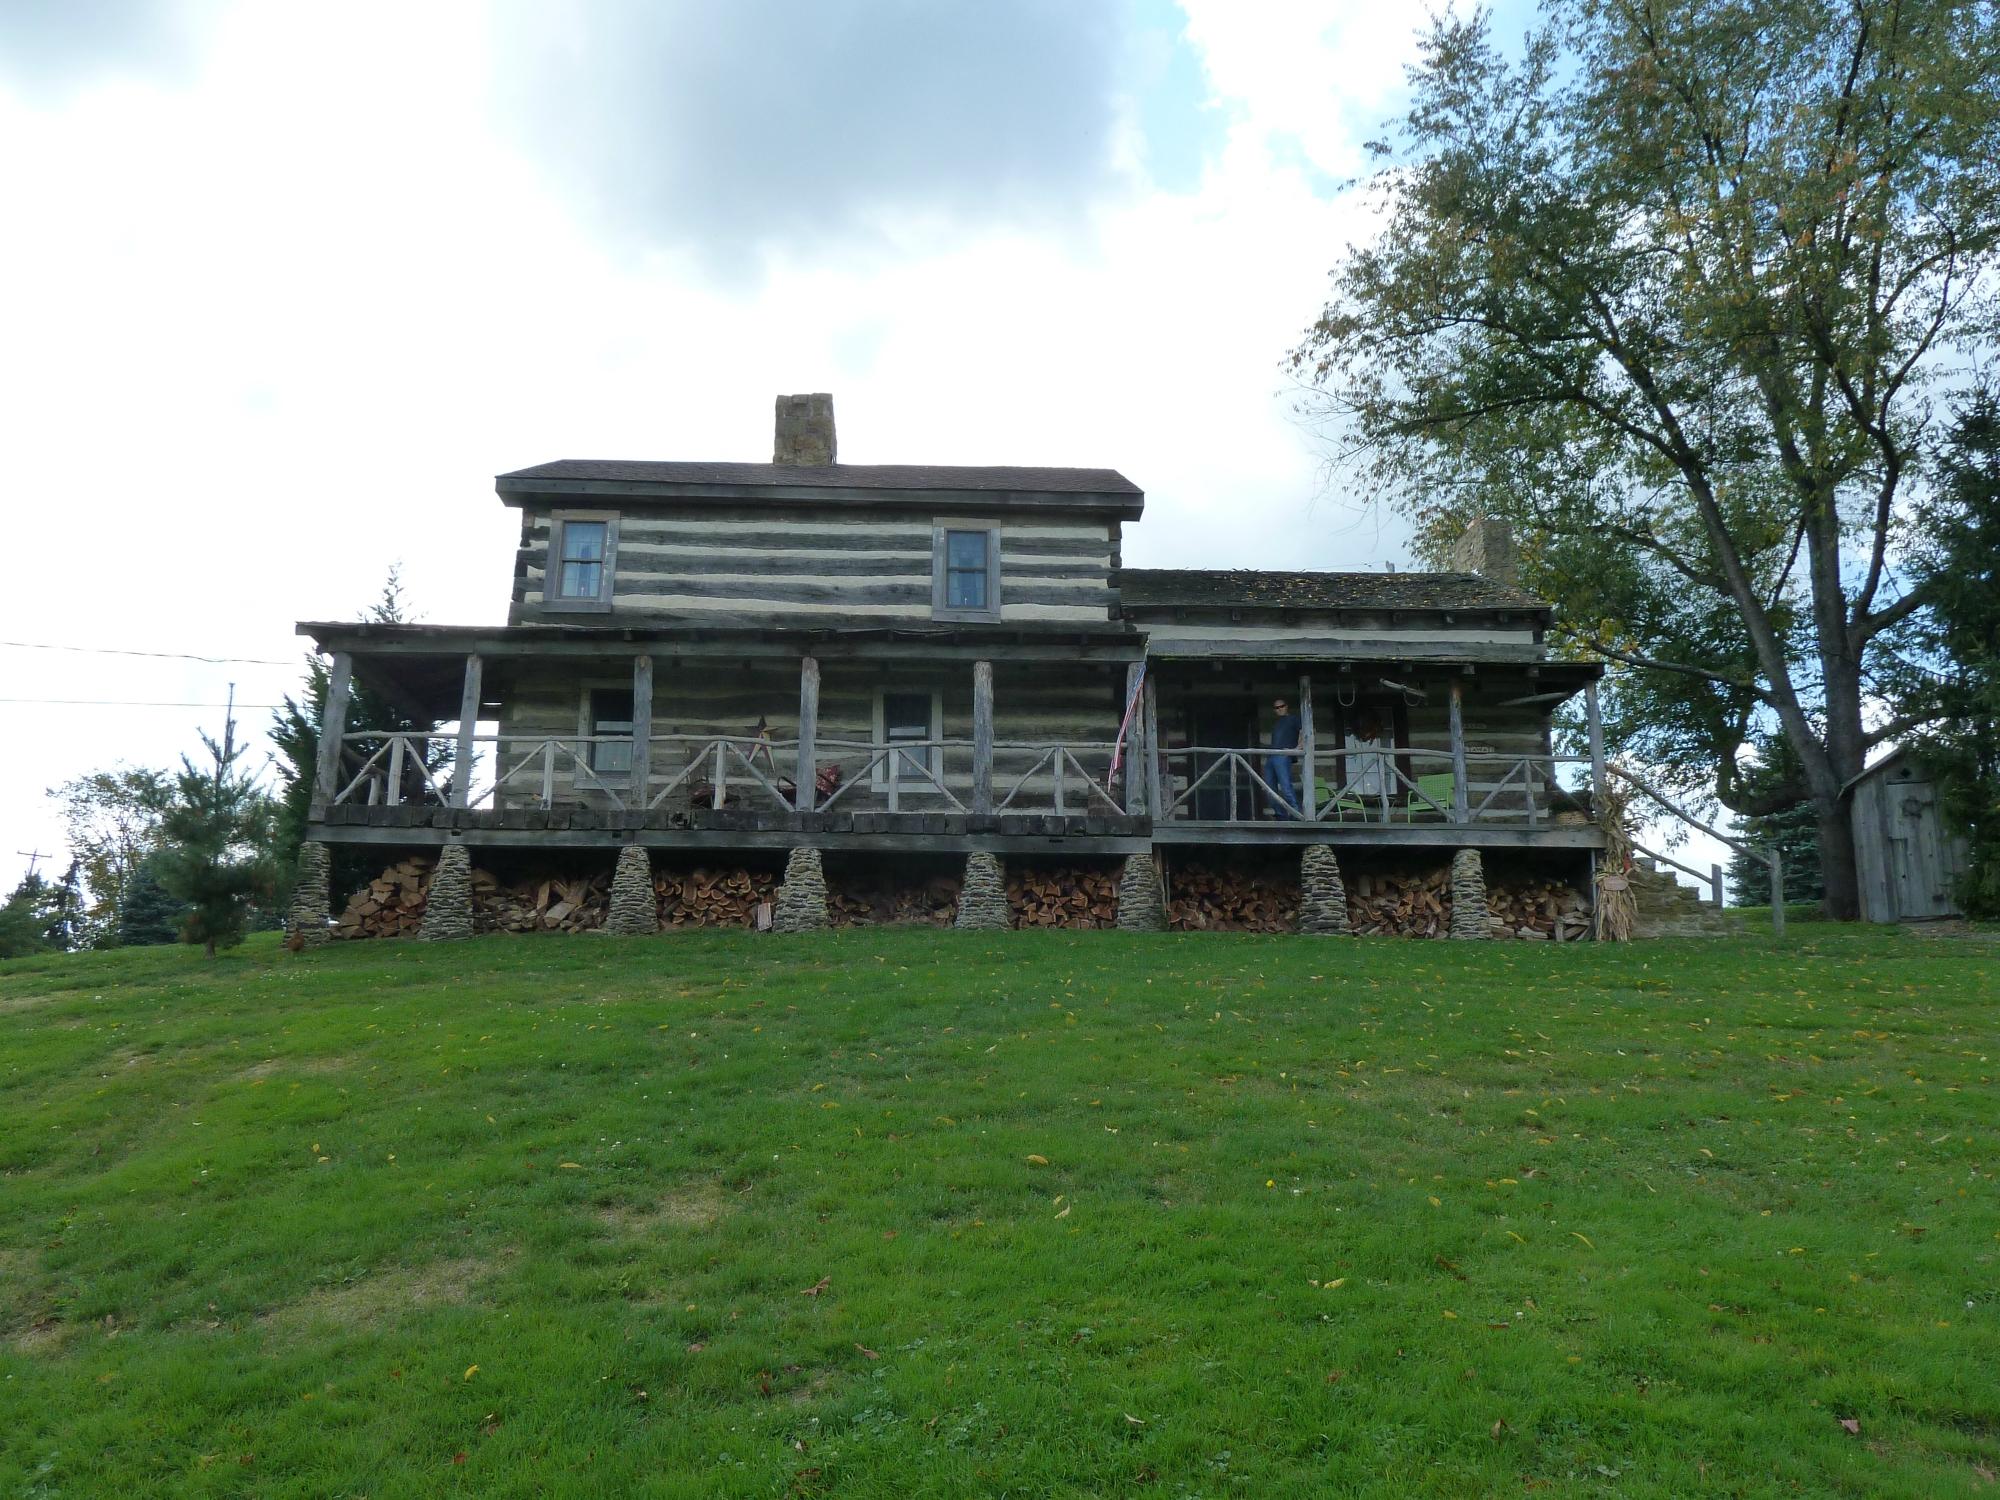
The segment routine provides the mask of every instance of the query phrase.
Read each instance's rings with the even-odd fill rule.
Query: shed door
[[[1891,887],[1899,919],[1920,919],[1951,916],[1957,914],[1948,885],[1947,863],[1941,841],[1941,827],[1935,785],[1920,781],[1900,782],[1891,780],[1881,789],[1887,803],[1885,820],[1888,828]]]

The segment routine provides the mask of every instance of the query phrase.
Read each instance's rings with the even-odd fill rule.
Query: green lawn
[[[809,940],[732,934],[355,945],[295,958],[262,939],[212,965],[179,949],[0,964],[0,1496],[1622,1495],[1935,1495],[1982,1491],[2000,1468],[2000,1232],[1993,1081],[2000,942],[1816,926],[1775,948],[1765,936],[1610,947],[1042,933],[849,932]]]

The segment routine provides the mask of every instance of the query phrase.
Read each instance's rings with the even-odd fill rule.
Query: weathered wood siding
[[[817,508],[651,508],[625,510],[619,517],[612,599],[612,615],[758,617],[783,625],[816,615],[928,620],[933,607],[933,524],[926,518],[889,511],[858,513]],[[1001,531],[1001,617],[1008,621],[1102,621],[1115,615],[1116,521],[1038,517],[1027,521],[950,519],[953,527]],[[524,509],[510,621],[541,619],[551,531],[548,509]]]
[[[1851,794],[1850,815],[1855,841],[1863,920],[1881,923],[1959,916],[1955,887],[1970,863],[1966,839],[1945,825],[1934,780],[1919,758],[1907,753],[1857,782]]]

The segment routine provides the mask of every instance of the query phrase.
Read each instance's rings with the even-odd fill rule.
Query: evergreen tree
[[[306,677],[297,696],[287,694],[282,707],[273,711],[268,735],[279,752],[272,762],[280,782],[273,838],[279,898],[288,894],[296,873],[298,851],[305,838],[316,777],[320,729],[324,721],[330,674],[326,661],[315,654],[306,658]],[[379,693],[356,681],[351,687],[348,711],[349,728],[430,734],[436,721],[418,721]],[[406,765],[403,799],[419,803],[430,795],[424,769],[436,777],[450,765],[451,747],[441,740],[428,741],[421,769],[413,756]],[[391,568],[380,597],[363,615],[369,623],[406,623],[411,619],[397,569]],[[366,857],[343,853],[335,860],[335,886],[340,887],[362,871]],[[348,745],[349,767],[373,754],[382,741],[363,739]]]
[[[165,845],[158,859],[158,878],[169,894],[188,908],[182,922],[183,940],[202,944],[211,958],[219,947],[240,943],[252,902],[270,887],[271,802],[237,765],[243,753],[227,730],[221,745],[205,733],[202,737],[212,765],[201,769],[184,755],[170,804],[160,826]]]
[[[1738,819],[1738,837],[1758,850],[1775,850],[1781,857],[1785,901],[1789,904],[1821,901],[1823,895],[1817,819],[1810,804],[1801,804]],[[1799,775],[1796,755],[1782,736],[1758,740],[1755,757],[1738,772],[1741,785],[1752,799],[1760,798],[1769,788],[1787,783]],[[1763,906],[1772,899],[1768,865],[1764,859],[1735,852],[1727,870],[1732,903],[1741,906]]]
[[[160,884],[156,858],[148,858],[140,863],[129,879],[122,903],[116,939],[121,946],[155,946],[178,943],[186,908]]]
[[[86,911],[80,875],[80,861],[72,857],[61,882],[51,888],[50,923],[46,935],[51,945],[61,951],[69,952],[84,946],[86,935]]]
[[[1940,784],[1946,820],[1969,839],[1970,863],[1957,895],[1963,910],[1975,917],[2000,917],[2000,402],[1989,392],[1977,396],[1960,411],[1942,460],[1938,492],[1921,516],[1929,544],[1913,566],[1931,600],[1924,619],[1927,653],[1943,672],[1928,674],[1903,717],[1918,720],[1931,702],[1944,716],[1916,740]]]
[[[0,958],[15,958],[48,951],[51,947],[48,932],[53,920],[54,897],[48,882],[39,875],[30,871],[0,909]]]

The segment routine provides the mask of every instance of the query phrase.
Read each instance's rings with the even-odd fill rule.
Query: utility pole
[[[17,855],[28,858],[30,862],[26,878],[32,881],[36,872],[36,866],[41,858],[50,857],[37,849],[29,851],[16,851]]]

